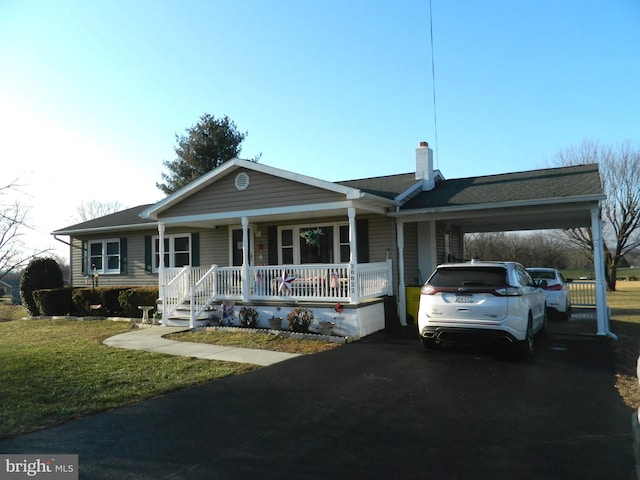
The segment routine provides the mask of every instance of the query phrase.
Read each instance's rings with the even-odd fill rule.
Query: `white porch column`
[[[162,301],[162,313],[161,326],[167,326],[166,294],[166,283],[164,257],[165,259],[164,244],[165,224],[160,222],[158,223],[159,243],[159,264],[158,268],[159,282],[159,294]],[[152,269],[153,267],[153,263],[155,259],[152,256]]]
[[[406,290],[404,268],[404,222],[396,217],[396,230],[398,253],[398,313],[401,326],[407,326],[406,316],[407,318],[406,305]]]
[[[248,226],[249,224],[248,217],[242,217],[242,232],[243,236],[242,261],[242,297],[243,301],[247,301],[249,299],[250,287],[251,283],[249,277],[249,240],[248,233],[249,229]]]
[[[357,249],[356,226],[356,215],[355,208],[349,206],[348,210],[349,230],[349,240],[350,250],[349,269],[350,303],[355,304],[359,303],[359,297],[358,293],[356,268],[357,262]]]
[[[594,261],[594,266],[596,283],[595,288],[596,299],[597,335],[610,335],[609,328],[608,308],[606,301],[606,284],[605,275],[604,246],[599,208],[593,208],[591,211],[591,225],[593,237]]]

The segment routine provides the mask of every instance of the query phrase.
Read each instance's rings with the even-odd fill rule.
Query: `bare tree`
[[[5,185],[0,187],[0,279],[15,270],[17,270],[28,263],[31,259],[49,251],[49,249],[37,250],[27,253],[23,240],[25,230],[32,229],[27,223],[27,216],[30,209],[22,204],[19,199],[19,186],[16,179]]]
[[[578,147],[571,147],[558,152],[552,162],[559,165],[573,165],[591,163],[598,163],[603,185],[603,190],[607,197],[603,204],[603,237],[606,266],[606,280],[608,289],[615,292],[617,270],[624,256],[640,245],[640,147],[628,140],[615,147],[604,147],[593,141],[585,141]],[[593,261],[593,233],[590,227],[586,228],[567,229],[565,233],[568,240],[575,245],[585,249]]]
[[[90,220],[123,210],[126,207],[117,200],[105,202],[101,202],[94,200],[89,201],[82,201],[77,208],[77,219],[82,222]]]

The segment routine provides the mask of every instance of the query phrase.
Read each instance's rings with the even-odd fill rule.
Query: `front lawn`
[[[241,374],[259,367],[250,365],[111,348],[101,344],[104,338],[131,330],[128,322],[59,320],[18,320],[0,321],[0,438],[17,435],[60,423],[76,417],[138,402],[173,390],[235,374]],[[23,311],[9,315],[15,318],[25,314],[21,307],[11,307]],[[8,316],[6,308],[0,314],[4,319]]]

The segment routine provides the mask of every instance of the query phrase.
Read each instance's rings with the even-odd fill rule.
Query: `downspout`
[[[161,326],[167,326],[168,320],[167,315],[166,300],[165,267],[164,243],[165,225],[164,223],[158,222],[159,244],[159,264],[158,268],[159,284],[159,294],[162,301],[162,313]],[[153,257],[152,259],[152,266],[153,264]]]
[[[593,238],[594,260],[594,266],[596,281],[595,289],[596,301],[597,335],[606,335],[613,339],[619,338],[609,330],[609,314],[606,299],[606,290],[604,256],[604,244],[602,236],[602,232],[600,214],[600,207],[591,209],[591,219]]]

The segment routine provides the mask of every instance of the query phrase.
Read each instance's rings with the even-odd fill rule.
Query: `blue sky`
[[[435,116],[428,0],[328,0],[323,2],[270,0],[148,1],[0,0],[0,106],[1,184],[18,177],[29,205],[31,223],[35,228],[28,245],[61,247],[48,233],[72,223],[81,200],[117,201],[126,206],[155,202],[163,197],[155,186],[163,170],[162,161],[174,158],[175,135],[194,125],[202,114],[228,115],[247,136],[241,156],[248,158],[262,153],[261,163],[328,180],[341,180],[413,171],[417,142],[427,140],[434,149],[437,167],[447,179],[540,168],[557,151],[589,139],[608,144],[640,140],[640,0],[540,0],[432,0],[435,74]]]

